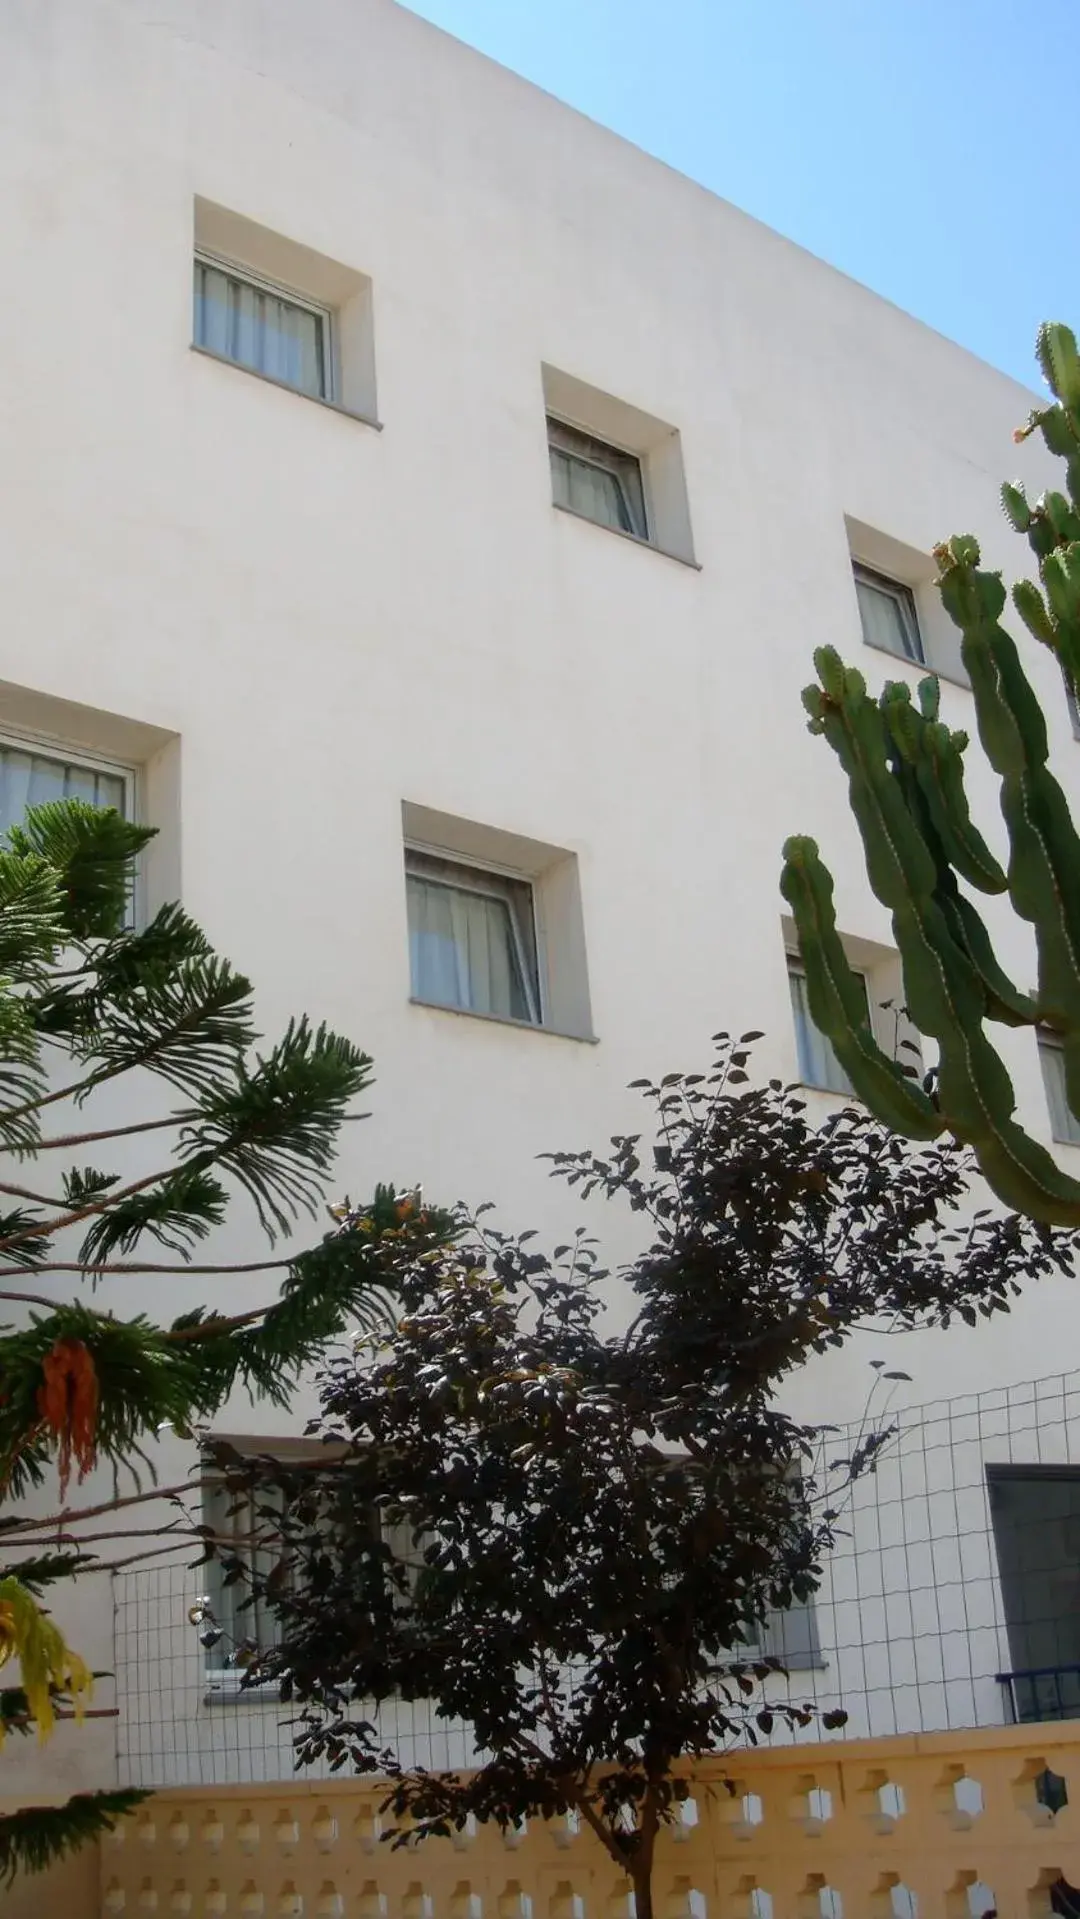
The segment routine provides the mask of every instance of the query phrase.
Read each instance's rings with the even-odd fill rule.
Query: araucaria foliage
[[[936,678],[922,681],[916,706],[905,683],[889,682],[876,702],[868,696],[863,676],[828,646],[814,654],[820,683],[803,692],[812,731],[827,738],[848,776],[851,806],[862,837],[870,886],[891,913],[910,1018],[938,1047],[934,1079],[922,1087],[881,1049],[870,1027],[865,993],[850,966],[836,928],[832,880],[813,839],[796,835],[785,844],[782,888],[797,922],[812,1017],[830,1039],[855,1089],[885,1124],[914,1139],[929,1139],[946,1132],[972,1145],[985,1179],[1003,1201],[1051,1224],[1080,1225],[1080,1186],[1014,1118],[1015,1094],[1006,1066],[985,1030],[987,1022],[1049,1029],[1062,1046],[1068,1107],[1080,1119],[1080,843],[1063,790],[1049,768],[1046,724],[1013,638],[1001,622],[1007,596],[1000,574],[982,571],[978,541],[966,534],[935,548],[943,606],[960,631],[982,748],[1000,782],[1000,807],[1008,843],[1008,869],[1001,865],[970,818],[962,772],[968,737],[940,720]],[[1066,493],[1048,491],[1032,506],[1019,486],[1003,485],[1001,499],[1011,525],[1027,537],[1040,577],[1015,584],[1012,604],[1030,634],[1053,654],[1072,697],[1080,699],[1080,353],[1068,327],[1047,324],[1040,331],[1037,356],[1054,401],[1032,413],[1017,440],[1037,431],[1064,466]],[[1035,928],[1039,980],[1033,995],[1007,976],[994,952],[989,931],[964,887],[988,895],[1007,893],[1013,910]]]
[[[11,1309],[0,1331],[0,1667],[17,1655],[23,1684],[0,1692],[0,1732],[49,1731],[56,1708],[80,1711],[91,1677],[42,1607],[51,1589],[109,1566],[99,1547],[111,1528],[146,1527],[146,1550],[184,1536],[185,1514],[175,1504],[157,1525],[148,1446],[163,1423],[192,1435],[237,1385],[284,1404],[297,1377],[339,1332],[378,1323],[397,1260],[437,1241],[448,1222],[382,1192],[371,1207],[339,1210],[317,1242],[288,1256],[272,1257],[268,1243],[290,1234],[299,1217],[316,1214],[333,1167],[340,1129],[370,1077],[370,1060],[346,1039],[298,1018],[275,1044],[259,1052],[249,982],[214,952],[198,927],[175,905],[136,927],[130,911],[136,857],[152,834],[111,811],[68,800],[33,809],[0,847],[0,1299]],[[106,1793],[0,1820],[0,1873],[36,1868],[107,1824],[132,1797]],[[260,1274],[261,1303],[233,1316],[215,1305],[162,1324],[153,1309],[173,1274],[204,1275],[212,1298],[236,1270]],[[231,1196],[253,1208],[254,1258],[241,1267],[191,1264],[196,1249],[223,1220]],[[81,1508],[69,1488],[100,1464],[121,1475],[120,1496],[94,1495],[94,1551],[80,1547]],[[130,1319],[115,1315],[107,1281],[142,1279],[146,1309]]]
[[[250,1671],[249,1684],[273,1677],[299,1709],[298,1758],[384,1773],[400,1833],[445,1833],[473,1816],[503,1824],[568,1812],[589,1826],[634,1884],[639,1919],[649,1919],[655,1835],[686,1790],[680,1762],[813,1715],[760,1654],[761,1623],[813,1593],[837,1515],[812,1468],[818,1434],[778,1409],[777,1391],[806,1358],[840,1345],[857,1326],[942,1324],[1004,1309],[1022,1279],[1070,1265],[1073,1239],[1012,1215],[957,1221],[971,1166],[953,1145],[913,1153],[861,1114],[848,1110],[815,1131],[791,1089],[747,1086],[746,1044],[721,1039],[714,1071],[642,1087],[656,1118],[654,1139],[615,1138],[610,1155],[555,1154],[555,1173],[581,1189],[626,1201],[648,1226],[650,1243],[624,1272],[604,1274],[587,1239],[546,1254],[478,1224],[455,1243],[424,1253],[399,1280],[403,1311],[392,1334],[331,1366],[322,1383],[323,1461],[288,1470],[269,1461],[227,1463],[238,1502],[253,1500],[274,1566],[259,1587],[279,1616],[281,1639]],[[434,1718],[467,1727],[477,1766],[459,1776],[418,1770],[386,1741],[378,1709],[395,1701],[429,1702]],[[876,1447],[872,1436],[838,1478],[867,1466]],[[251,1559],[226,1561],[225,1576],[242,1580]],[[603,1294],[616,1309],[606,1330]]]

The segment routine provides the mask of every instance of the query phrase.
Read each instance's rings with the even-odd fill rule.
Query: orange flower
[[[80,1339],[58,1339],[43,1362],[44,1381],[38,1393],[38,1409],[44,1424],[57,1439],[61,1501],[66,1497],[73,1457],[78,1466],[80,1481],[94,1465],[96,1456],[96,1423],[99,1400],[99,1385],[91,1353]]]

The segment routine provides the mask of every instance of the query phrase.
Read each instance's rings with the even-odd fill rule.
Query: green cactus
[[[937,680],[923,680],[916,705],[906,684],[889,683],[878,701],[868,696],[863,678],[828,647],[814,654],[819,683],[803,692],[812,732],[824,735],[844,766],[872,889],[891,913],[910,1019],[940,1048],[936,1085],[925,1091],[879,1048],[867,1022],[865,1001],[836,931],[832,881],[813,841],[799,836],[786,842],[781,886],[799,932],[812,1016],[829,1038],[857,1093],[891,1129],[920,1140],[948,1131],[972,1146],[990,1186],[1009,1205],[1049,1224],[1080,1225],[1080,1186],[1013,1119],[1015,1100],[1009,1074],[984,1029],[987,1021],[1052,1027],[1062,1039],[1069,1106],[1080,1117],[1080,845],[1063,792],[1049,769],[1046,724],[1013,640],[1000,621],[1007,599],[1000,575],[981,571],[976,539],[962,535],[935,549],[943,604],[962,635],[962,656],[972,687],[981,746],[1000,780],[1000,805],[1010,845],[1004,872],[970,817],[962,770],[968,738],[940,721]],[[1047,325],[1040,332],[1037,353],[1055,401],[1032,413],[1018,440],[1037,430],[1065,465],[1068,494],[1049,492],[1032,506],[1018,485],[1001,489],[1005,516],[1028,541],[1038,563],[1039,583],[1020,581],[1012,600],[1028,631],[1057,657],[1066,680],[1080,697],[1080,353],[1068,327]],[[1000,967],[984,922],[957,880],[982,893],[1008,894],[1014,910],[1035,927],[1039,983],[1034,998],[1019,989]]]

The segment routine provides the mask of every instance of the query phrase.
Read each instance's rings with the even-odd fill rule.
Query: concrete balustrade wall
[[[1070,1909],[1054,1901],[1054,1887],[1080,1885],[1080,1729],[1069,1723],[730,1754],[696,1768],[684,1820],[661,1837],[656,1874],[657,1919],[987,1919],[987,1915],[1039,1915]],[[150,1801],[101,1848],[101,1914],[282,1919],[631,1919],[630,1888],[594,1837],[572,1820],[536,1823],[504,1835],[490,1827],[395,1850],[380,1836],[379,1790],[345,1781],[298,1781],[286,1784],[165,1791]],[[65,1919],[83,1919],[68,1903]]]

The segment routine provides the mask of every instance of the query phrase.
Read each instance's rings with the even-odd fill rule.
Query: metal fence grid
[[[837,1739],[1002,1725],[1027,1697],[998,1679],[1013,1668],[987,1479],[987,1466],[1080,1467],[1080,1372],[1040,1381],[902,1411],[889,1419],[895,1430],[874,1469],[853,1484],[844,1503],[839,1536],[815,1604],[820,1660],[816,1668],[769,1681],[768,1692],[846,1710],[849,1719]],[[294,1769],[288,1709],[275,1700],[231,1691],[219,1672],[212,1675],[187,1612],[203,1591],[205,1572],[178,1564],[120,1574],[115,1578],[116,1654],[121,1776],[132,1783],[162,1786],[288,1779]],[[423,1705],[402,1705],[383,1715],[381,1731],[406,1759],[441,1768],[468,1765],[471,1755],[466,1728],[437,1721]],[[1080,1595],[1080,1502],[1076,1527],[1063,1526],[1051,1542],[1059,1561],[1051,1587]],[[857,1429],[847,1428],[822,1437],[822,1462],[843,1457],[859,1440]],[[819,1726],[797,1736],[818,1740]]]

